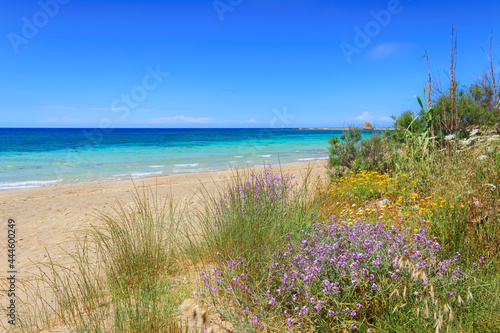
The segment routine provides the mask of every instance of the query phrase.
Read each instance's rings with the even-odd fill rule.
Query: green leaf
[[[424,109],[422,102],[419,96],[416,96],[417,99],[419,104],[420,104],[421,108]]]

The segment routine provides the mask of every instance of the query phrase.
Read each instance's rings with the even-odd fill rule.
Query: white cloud
[[[60,110],[64,110],[66,111],[71,110],[75,110],[76,108],[71,106],[57,105],[43,105],[38,107],[45,109]]]
[[[61,122],[64,123],[70,123],[81,122],[81,120],[74,119],[69,117],[63,117]]]
[[[255,119],[252,119],[244,121],[246,123],[254,123],[255,121]]]
[[[373,116],[368,112],[364,112],[363,114],[358,116],[352,119],[357,120],[366,121],[366,122],[375,120],[376,118]]]
[[[165,123],[178,122],[199,123],[208,123],[214,121],[210,118],[201,118],[187,117],[183,115],[177,115],[179,116],[170,117],[166,117],[158,118],[151,120],[151,123],[158,124]]]
[[[93,107],[85,108],[85,110],[94,112],[95,111],[120,111],[127,110],[129,109],[125,106],[121,106],[117,107]]]
[[[374,116],[372,115],[368,112],[364,112],[364,113],[356,117],[352,118],[352,120],[356,120],[366,122],[375,122],[379,121],[384,122],[391,122],[393,121],[391,117],[385,116]]]
[[[65,117],[61,118],[50,118],[43,121],[42,122],[54,124],[75,124],[90,123],[94,123],[98,121],[97,119],[77,119],[69,117]]]
[[[376,46],[372,49],[368,55],[373,60],[380,60],[391,57],[393,55],[404,49],[405,46],[403,44],[393,43],[383,43]]]

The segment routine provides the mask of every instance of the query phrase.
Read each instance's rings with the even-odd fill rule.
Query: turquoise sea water
[[[261,166],[265,163],[282,164],[303,162],[326,159],[328,155],[328,139],[334,135],[340,135],[342,131],[327,131],[276,129],[115,129],[111,130],[89,129],[0,129],[0,190],[34,187],[66,183],[115,180],[182,173],[214,171],[228,169],[232,167]]]

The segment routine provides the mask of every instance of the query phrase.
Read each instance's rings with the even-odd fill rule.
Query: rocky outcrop
[[[370,123],[366,122],[365,121],[363,128],[363,130],[373,130],[373,127]]]

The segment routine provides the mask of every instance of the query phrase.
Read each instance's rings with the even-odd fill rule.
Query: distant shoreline
[[[340,130],[345,131],[349,129],[350,128],[293,128],[290,130]],[[364,130],[367,131],[383,131],[387,130],[391,131],[395,130],[392,128],[375,128],[371,130]]]

